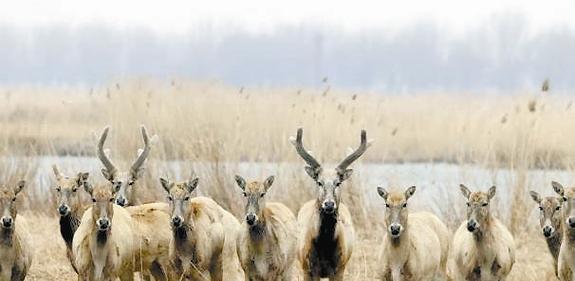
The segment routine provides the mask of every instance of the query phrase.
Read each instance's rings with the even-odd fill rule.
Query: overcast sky
[[[0,47],[0,63],[4,63],[0,83],[22,82],[66,82],[67,72],[56,65],[46,67],[40,63],[59,55],[70,64],[106,59],[75,52],[76,57],[70,58],[53,50],[61,48],[64,53],[74,49],[96,48],[95,54],[110,55],[109,59],[119,60],[119,65],[103,65],[96,73],[77,73],[69,82],[101,82],[117,76],[144,75],[161,75],[157,72],[141,71],[129,61],[146,59],[145,49],[151,55],[169,53],[179,59],[192,59],[185,53],[206,51],[196,45],[216,47],[229,57],[242,57],[245,50],[264,44],[266,56],[273,57],[274,63],[280,62],[287,49],[268,47],[295,43],[298,47],[295,52],[322,56],[311,67],[316,67],[314,77],[287,79],[265,76],[267,66],[256,54],[242,63],[260,65],[249,78],[235,73],[236,69],[187,69],[181,66],[163,65],[169,75],[218,79],[239,84],[258,84],[255,77],[267,84],[306,84],[319,76],[338,73],[342,56],[365,50],[359,44],[369,43],[375,46],[385,46],[391,50],[431,46],[437,49],[427,55],[449,60],[454,50],[466,44],[487,43],[484,58],[468,50],[469,59],[461,59],[460,64],[473,59],[481,68],[491,68],[503,61],[495,56],[518,49],[522,55],[514,59],[525,63],[535,55],[526,49],[536,46],[539,57],[549,50],[548,46],[542,46],[546,39],[568,37],[566,42],[552,42],[564,48],[567,56],[575,26],[575,0],[534,1],[488,0],[475,1],[449,0],[417,1],[413,0],[375,1],[292,0],[288,1],[253,0],[212,0],[208,1],[170,0],[157,1],[129,0],[0,0],[0,34],[5,42]],[[415,81],[411,76],[420,75],[415,69],[399,70],[387,74],[395,77],[372,78],[369,82],[344,82],[345,86],[368,88],[385,84],[391,80],[409,84]],[[385,50],[371,50],[363,60],[369,62],[374,57],[385,57]],[[521,87],[531,74],[519,73],[515,87]],[[554,69],[553,62],[542,57],[538,67]],[[96,46],[92,43],[111,38],[119,40],[115,46],[109,46],[104,42]],[[17,64],[16,54],[23,56],[24,64],[14,71],[9,63]],[[232,39],[242,42],[244,48],[230,49],[222,44],[233,44]],[[432,77],[426,83],[439,88],[446,82]],[[374,68],[363,69],[369,75],[376,76],[384,73]],[[447,64],[430,66],[431,73],[450,64],[448,60]],[[562,57],[563,48],[552,49],[556,57]],[[212,60],[208,62],[226,66],[228,61]],[[572,70],[570,64],[553,71]],[[516,38],[521,42],[505,41],[506,38]],[[151,44],[140,50],[137,44]],[[154,59],[149,57],[151,63],[143,65],[153,67]],[[47,75],[52,70],[62,75]],[[289,36],[283,36],[286,29],[291,31]],[[575,84],[562,81],[569,87]],[[417,89],[420,85],[406,85]],[[210,53],[221,57],[223,53]],[[421,42],[424,46],[412,46]],[[117,47],[117,52],[108,52]],[[131,40],[120,40],[120,36]],[[463,46],[470,50],[474,46]],[[414,56],[408,51],[406,56]]]

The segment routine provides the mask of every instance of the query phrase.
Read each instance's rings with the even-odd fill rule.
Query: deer
[[[345,158],[334,170],[324,170],[322,166],[304,147],[302,142],[303,128],[298,128],[296,138],[289,138],[300,157],[306,162],[305,171],[315,183],[317,191],[317,198],[309,201],[303,205],[298,213],[297,220],[301,228],[299,239],[299,246],[298,257],[304,273],[304,280],[319,280],[319,278],[328,278],[332,281],[339,281],[343,279],[346,266],[352,254],[355,240],[355,233],[350,211],[341,201],[341,184],[352,175],[354,170],[347,168],[366,151],[368,147],[365,130],[361,131],[359,147]]]
[[[143,280],[149,280],[152,275],[156,281],[168,280],[171,276],[172,271],[167,257],[170,239],[170,231],[165,229],[169,226],[169,218],[167,204],[157,203],[152,203],[124,208],[114,203],[120,185],[107,182],[93,187],[89,185],[84,186],[85,191],[92,197],[92,206],[85,211],[79,227],[74,235],[72,242],[72,254],[81,280],[110,280],[116,278],[123,280],[133,280],[135,272],[140,272]]]
[[[565,188],[560,183],[553,181],[552,184],[554,191],[562,197],[562,210],[561,217],[564,224],[563,229],[562,240],[559,252],[558,263],[558,276],[561,281],[572,281],[575,277],[573,273],[575,270],[575,187]]]
[[[416,280],[434,280],[438,274],[445,275],[450,241],[450,234],[446,225],[436,216],[428,212],[409,212],[407,201],[415,194],[416,186],[411,186],[403,192],[388,192],[384,187],[377,187],[377,193],[385,200],[385,233],[379,257],[380,279],[387,281]]]
[[[252,181],[247,183],[243,177],[236,175],[235,180],[243,195],[246,199],[245,218],[237,238],[237,252],[244,272],[246,280],[257,281],[275,280],[280,281],[291,281],[294,262],[297,254],[297,240],[298,226],[294,214],[283,204],[275,202],[266,202],[266,194],[274,182],[274,176],[270,176],[264,181]]]
[[[167,195],[169,203],[172,237],[169,248],[169,258],[179,280],[211,280],[215,281],[228,280],[243,280],[243,275],[236,250],[236,237],[240,224],[234,216],[226,211],[213,200],[206,197],[192,197],[192,193],[198,186],[199,178],[194,177],[188,181],[172,182],[165,178],[160,178],[160,182]]]
[[[552,196],[543,197],[538,193],[534,191],[530,191],[530,195],[532,198],[538,205],[540,212],[540,224],[542,232],[547,244],[549,251],[554,258],[556,275],[558,276],[557,265],[563,234],[563,220],[561,214],[561,207],[564,199]],[[558,185],[556,183],[551,185]]]
[[[25,181],[21,180],[13,187],[0,186],[0,274],[0,280],[5,281],[23,281],[25,278],[31,265],[33,257],[33,252],[30,235],[28,232],[28,226],[25,217],[18,214],[16,206],[18,195],[26,185]]]
[[[157,138],[155,134],[150,140],[146,127],[141,125],[141,132],[144,144],[144,148],[139,150],[137,158],[127,172],[123,172],[119,171],[110,159],[104,149],[104,145],[109,131],[109,127],[105,127],[98,142],[97,155],[104,167],[101,171],[103,176],[114,185],[119,185],[120,188],[116,195],[115,203],[123,207],[137,205],[141,203],[136,192],[136,181],[142,177],[144,170],[144,164],[150,153],[153,140]]]
[[[52,167],[56,180],[56,184],[57,200],[58,206],[57,210],[60,216],[59,224],[60,226],[60,234],[66,246],[66,254],[74,270],[77,272],[72,254],[72,240],[75,232],[80,224],[81,218],[85,209],[78,191],[83,189],[88,183],[89,172],[79,172],[76,176],[71,178],[61,173],[57,165],[53,165]]]
[[[448,277],[452,280],[479,280],[483,281],[494,280],[506,280],[507,276],[512,269],[515,262],[515,254],[516,250],[513,236],[505,226],[494,216],[490,213],[490,203],[496,193],[496,187],[492,186],[487,192],[471,192],[465,185],[461,184],[460,191],[467,201],[467,218],[456,231],[453,238],[448,264]]]

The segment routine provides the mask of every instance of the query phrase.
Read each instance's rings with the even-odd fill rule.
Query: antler
[[[144,144],[144,148],[142,152],[141,152],[136,160],[133,164],[131,168],[131,172],[133,173],[137,173],[138,171],[144,163],[148,156],[150,152],[151,148],[150,141],[146,128],[142,124],[141,129],[141,131]]]
[[[295,141],[292,138],[291,142],[295,147],[297,152],[309,166],[313,168],[317,168],[321,166],[317,160],[310,154],[307,152],[303,146],[302,140],[303,130],[302,128],[298,128],[297,133],[297,135]]]
[[[104,151],[103,147],[107,137],[109,131],[109,127],[105,127],[104,131],[103,131],[98,143],[97,155],[100,160],[110,175],[111,175],[115,174],[117,170],[114,165],[108,157]]]
[[[349,155],[337,166],[336,170],[341,171],[345,171],[349,165],[353,163],[356,160],[366,151],[368,146],[367,142],[366,131],[362,129],[361,134],[361,139],[360,146],[353,152]]]

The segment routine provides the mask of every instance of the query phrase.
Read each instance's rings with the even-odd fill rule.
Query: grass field
[[[510,280],[552,280],[553,270],[551,258],[537,229],[538,223],[530,213],[535,207],[527,194],[533,180],[527,171],[535,169],[560,169],[571,172],[575,163],[575,148],[572,144],[575,110],[569,97],[537,92],[499,96],[490,94],[474,95],[463,93],[430,93],[395,95],[329,89],[328,83],[319,89],[236,88],[220,84],[175,81],[161,82],[143,80],[124,82],[93,89],[68,87],[52,88],[36,88],[28,87],[0,89],[0,153],[1,183],[10,184],[21,178],[34,179],[39,174],[51,175],[51,171],[38,169],[37,159],[41,156],[94,156],[96,136],[106,124],[112,127],[107,145],[118,165],[133,160],[141,143],[138,126],[144,123],[150,132],[160,136],[148,161],[145,179],[153,198],[164,200],[156,180],[160,176],[188,175],[193,168],[200,178],[203,193],[210,196],[237,215],[243,209],[239,192],[230,188],[239,163],[252,162],[267,163],[273,166],[251,173],[263,178],[271,171],[277,173],[280,190],[272,194],[273,199],[286,203],[294,212],[307,200],[314,198],[312,184],[303,171],[303,164],[288,141],[298,127],[304,127],[304,142],[317,158],[326,163],[334,163],[343,158],[348,148],[358,145],[360,129],[365,128],[373,144],[355,167],[367,163],[430,163],[445,162],[460,165],[473,165],[489,169],[491,178],[502,169],[510,170],[509,188],[512,192],[509,213],[498,212],[515,235],[518,242],[518,259]],[[46,192],[49,182],[37,182],[27,187],[26,198],[20,199],[22,212],[30,218],[37,255],[28,280],[74,280],[75,276],[66,260],[64,246],[59,234],[53,192]],[[377,266],[377,251],[373,250],[382,238],[381,209],[365,208],[368,195],[357,192],[362,174],[357,174],[346,187],[344,202],[350,204],[360,238],[348,272],[348,280],[372,280]],[[463,214],[454,205],[462,201],[450,201],[442,205],[446,213],[454,209],[458,211],[445,218],[450,226],[457,225]],[[283,163],[300,164],[301,171],[282,172]],[[62,167],[64,171],[86,171],[88,167]],[[102,175],[92,170],[91,181],[103,181]],[[202,170],[194,169],[201,163]]]

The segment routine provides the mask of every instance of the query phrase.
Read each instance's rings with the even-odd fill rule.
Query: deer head
[[[461,184],[460,189],[463,195],[467,200],[467,228],[469,232],[476,233],[481,232],[489,224],[490,220],[490,207],[489,207],[491,199],[495,196],[496,191],[496,187],[492,186],[487,192],[471,192],[465,185]]]
[[[560,183],[556,182],[551,182],[555,192],[561,196],[562,200],[562,210],[563,208],[562,217],[563,221],[568,229],[575,229],[575,188],[564,188]]]
[[[134,203],[133,201],[135,197],[134,188],[136,182],[143,174],[145,161],[149,155],[151,148],[151,142],[145,127],[141,125],[141,132],[144,144],[144,148],[138,151],[138,157],[127,172],[120,172],[109,158],[103,147],[109,131],[109,127],[105,128],[99,140],[97,154],[104,167],[102,171],[103,176],[115,186],[119,187],[118,191],[116,194],[115,203],[121,206],[127,206]]]
[[[177,229],[194,222],[187,221],[192,211],[192,207],[190,201],[192,194],[191,194],[196,188],[200,179],[194,176],[193,179],[184,182],[174,183],[164,178],[160,178],[161,185],[167,193],[171,212],[171,224],[173,229]]]
[[[56,188],[58,204],[58,211],[61,216],[68,216],[72,212],[76,212],[81,206],[81,200],[79,195],[78,190],[88,184],[89,173],[85,172],[79,172],[76,176],[71,178],[66,176],[61,173],[56,164],[52,166],[56,181]]]
[[[25,181],[21,180],[13,187],[0,187],[0,222],[0,226],[5,230],[12,230],[14,226],[15,221],[17,214],[17,209],[15,203],[18,195],[25,186]]]
[[[89,193],[92,199],[92,218],[95,223],[96,230],[102,233],[110,232],[112,225],[112,221],[114,213],[113,205],[117,194],[119,190],[119,186],[107,182],[102,184],[97,185],[94,187],[90,185],[84,185],[84,188],[87,193]]]
[[[262,216],[263,209],[265,206],[265,196],[267,192],[273,183],[275,177],[273,176],[268,177],[264,182],[254,181],[248,183],[240,176],[236,174],[235,179],[238,186],[242,191],[243,196],[246,198],[245,217],[246,223],[250,226],[256,225]]]
[[[299,128],[295,139],[291,137],[290,141],[295,147],[297,152],[306,163],[305,172],[315,181],[317,188],[317,202],[321,212],[328,214],[337,214],[339,204],[341,195],[341,184],[352,175],[353,170],[347,167],[361,156],[367,149],[368,146],[365,129],[361,131],[360,144],[358,148],[350,154],[333,170],[324,170],[317,160],[305,149],[302,142],[303,130]]]
[[[534,201],[538,204],[540,212],[540,225],[543,233],[546,238],[554,237],[561,228],[561,206],[564,199],[551,196],[546,197],[542,198],[538,193],[534,191],[530,191],[530,195]]]
[[[405,229],[408,224],[408,217],[407,202],[410,197],[415,193],[417,187],[413,186],[406,189],[405,192],[401,193],[394,192],[390,193],[382,187],[378,187],[377,190],[378,193],[385,201],[386,210],[385,215],[385,224],[389,233],[392,238],[399,238]]]

